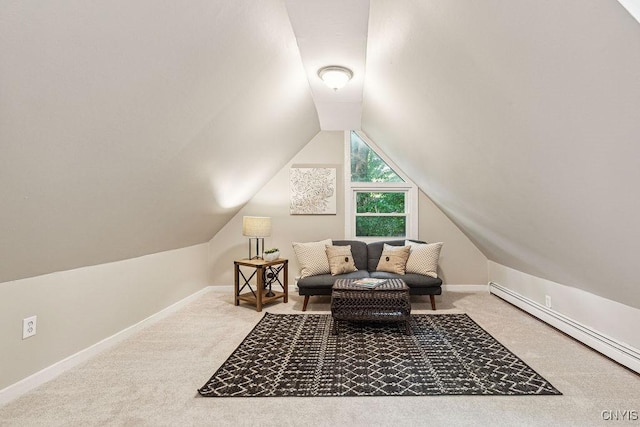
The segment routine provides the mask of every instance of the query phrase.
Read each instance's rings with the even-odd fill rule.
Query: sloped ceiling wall
[[[549,1],[389,1],[372,0],[371,5],[362,129],[396,161],[491,260],[524,272],[571,286],[639,308],[640,292],[636,262],[640,249],[640,166],[640,26],[617,2]]]
[[[0,282],[207,242],[251,196],[320,130],[317,115],[286,10],[282,1],[220,0],[164,2],[146,1],[1,2],[0,20]]]
[[[252,195],[319,131],[319,122],[283,1],[221,0],[159,3],[150,0],[134,2],[1,2],[0,9],[0,282],[207,242]],[[640,291],[634,267],[640,249],[638,141],[640,129],[640,25],[616,2],[445,1],[407,2],[371,0],[362,128],[493,261],[640,308]]]

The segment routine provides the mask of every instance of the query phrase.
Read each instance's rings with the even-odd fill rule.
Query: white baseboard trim
[[[214,285],[207,287],[209,288],[211,292],[224,293],[228,293],[232,295],[233,295],[234,290],[234,286],[232,285]]]
[[[489,286],[482,284],[442,284],[443,291],[448,292],[489,292]]]
[[[143,329],[167,317],[204,294],[215,290],[213,286],[208,286],[133,325],[113,335],[39,371],[1,390],[0,391],[0,406],[5,404],[15,399],[41,385],[55,378],[64,372],[86,361],[105,350],[128,338]]]
[[[572,337],[599,352],[636,372],[640,373],[640,354],[639,350],[599,332],[568,317],[519,294],[494,282],[489,282],[489,288],[491,293],[497,296]]]

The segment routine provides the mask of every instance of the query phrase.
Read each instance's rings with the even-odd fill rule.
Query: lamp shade
[[[243,235],[250,237],[266,237],[270,236],[271,232],[271,218],[269,217],[243,216]]]

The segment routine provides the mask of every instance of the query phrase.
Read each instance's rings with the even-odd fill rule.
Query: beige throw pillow
[[[443,245],[443,242],[424,244],[409,241],[405,241],[405,244],[410,246],[410,254],[406,264],[406,273],[413,273],[425,275],[436,278],[440,252]]]
[[[330,273],[330,268],[327,256],[325,250],[326,246],[332,244],[332,239],[326,239],[321,241],[304,243],[293,242],[292,245],[298,261],[301,275],[300,278],[303,278],[315,275]]]
[[[392,246],[384,243],[383,251],[377,266],[377,271],[384,271],[404,275],[406,267],[406,263],[409,256],[410,250],[409,246]]]
[[[326,246],[326,254],[330,267],[331,275],[337,275],[357,271],[352,254],[350,244],[345,246]]]

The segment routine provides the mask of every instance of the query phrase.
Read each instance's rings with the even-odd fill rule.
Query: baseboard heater
[[[489,289],[491,293],[545,322],[599,352],[634,371],[640,374],[640,351],[624,343],[618,341],[549,308],[519,294],[494,282],[489,282]]]

